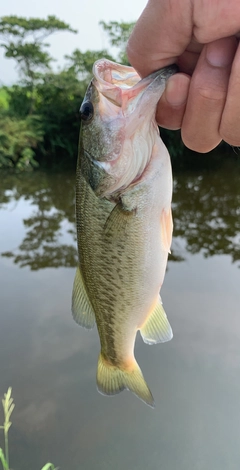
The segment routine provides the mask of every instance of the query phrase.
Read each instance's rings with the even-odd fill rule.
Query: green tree
[[[106,49],[101,50],[97,51],[92,51],[88,50],[85,52],[81,52],[78,48],[69,56],[64,56],[68,61],[69,70],[73,70],[80,80],[84,82],[88,82],[92,75],[92,69],[94,62],[103,57],[110,60],[114,61],[115,59],[110,55]]]
[[[41,120],[44,137],[43,141],[38,149],[38,160],[41,166],[54,167],[52,166],[62,167],[71,166],[75,168],[75,164],[77,156],[77,152],[80,120],[79,122],[79,109],[85,93],[85,87],[79,81],[74,70],[65,70],[57,74],[51,73],[45,75],[41,83],[37,85],[37,97],[35,107],[35,111]]]
[[[6,58],[11,58],[15,60],[23,84],[28,95],[29,107],[28,113],[31,114],[34,108],[34,92],[36,84],[42,77],[42,74],[50,70],[50,64],[53,60],[46,48],[50,45],[44,41],[47,37],[56,32],[65,31],[76,33],[68,24],[58,19],[54,16],[48,16],[47,19],[31,18],[27,19],[22,17],[14,16],[5,16],[0,18],[0,46],[4,49]]]
[[[60,92],[59,79],[51,72],[50,65],[53,59],[46,49],[48,45],[45,41],[48,36],[56,32],[63,31],[76,32],[66,23],[53,16],[49,16],[45,19],[32,18],[28,19],[15,16],[0,17],[0,45],[5,51],[5,57],[15,59],[21,78],[20,84],[15,85],[8,89],[8,105],[7,114],[2,110],[0,118],[1,125],[0,142],[0,166],[14,166],[18,168],[31,167],[37,165],[37,157],[40,162],[40,152],[45,155],[50,151],[54,153],[55,147],[59,152],[59,147],[67,149],[68,145],[62,134],[62,128],[69,131],[70,125],[66,126],[66,122],[72,110],[73,106],[67,109],[68,104],[74,100],[73,96],[76,89],[76,81],[63,78],[60,74],[64,97],[63,99]],[[72,141],[77,139],[77,133],[69,132],[69,141],[76,151],[77,143],[73,146]],[[65,106],[60,113],[59,98],[62,104],[65,98]],[[77,121],[70,130],[77,128]],[[48,99],[50,93],[53,99]],[[65,118],[65,125],[61,125]],[[53,134],[50,139],[49,132]]]
[[[0,168],[5,167],[14,167],[18,169],[22,169],[31,168],[38,165],[35,159],[35,150],[38,144],[43,138],[43,133],[41,127],[41,125],[36,117],[29,116],[25,119],[12,118],[3,113],[0,116]]]
[[[22,17],[14,16],[5,16],[0,18],[0,46],[4,48],[5,52],[5,57],[16,59],[18,69],[24,81],[31,84],[38,78],[40,72],[44,72],[49,69],[52,58],[45,49],[50,45],[44,42],[47,37],[56,32],[65,31],[76,33],[77,31],[73,29],[66,23],[58,19],[54,16],[48,16],[47,19],[31,18],[27,19]]]
[[[7,91],[3,86],[1,89],[0,87],[0,111],[3,110],[7,110],[8,108],[9,99],[9,95]]]
[[[129,65],[129,63],[126,54],[126,44],[136,22],[129,22],[127,23],[123,22],[111,21],[107,23],[101,20],[99,24],[100,24],[105,32],[106,32],[111,46],[117,47],[119,51],[117,59],[121,63]]]

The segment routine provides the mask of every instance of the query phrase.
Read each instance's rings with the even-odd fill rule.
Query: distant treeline
[[[102,22],[100,24],[108,38],[110,46],[117,47],[118,53],[116,57],[112,57],[107,50],[90,51],[82,52],[77,49],[69,56],[65,56],[66,63],[62,70],[55,72],[51,69],[51,64],[54,60],[49,53],[45,39],[51,34],[58,31],[64,31],[76,33],[68,24],[59,20],[54,16],[50,16],[46,19],[32,18],[28,19],[15,16],[0,17],[0,45],[5,49],[5,57],[14,59],[19,73],[19,82],[13,86],[0,88],[0,168],[12,168],[23,170],[39,167],[53,169],[74,168],[76,164],[79,129],[80,125],[79,116],[79,108],[91,76],[92,66],[95,60],[104,57],[123,63],[127,63],[125,52],[126,43],[134,24],[113,22],[108,23]],[[162,129],[161,134],[169,149],[173,162],[179,166],[188,165],[193,160],[184,147],[179,132],[173,132]]]

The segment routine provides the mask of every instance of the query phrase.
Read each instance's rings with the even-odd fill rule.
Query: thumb
[[[193,27],[192,22],[192,13],[191,0],[171,0],[167,1],[149,0],[147,5],[136,24],[128,42],[127,49],[127,53],[129,61],[142,77],[146,76],[152,72],[173,63],[177,61],[177,59],[184,51],[191,40]]]

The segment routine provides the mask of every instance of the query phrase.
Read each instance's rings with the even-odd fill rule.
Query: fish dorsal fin
[[[172,235],[173,227],[172,214],[171,207],[168,212],[164,209],[162,210],[161,219],[161,232],[163,245],[165,250],[169,253],[170,253],[170,249],[172,240]]]
[[[169,323],[165,312],[163,308],[160,296],[154,309],[147,319],[142,327],[141,326],[140,332],[144,342],[148,344],[156,344],[162,342],[166,342],[172,339],[173,335],[171,327]]]
[[[86,329],[90,329],[94,327],[95,321],[95,317],[94,312],[88,297],[85,286],[83,281],[81,272],[79,266],[76,271],[73,288],[72,297],[72,312],[74,320],[80,325]]]

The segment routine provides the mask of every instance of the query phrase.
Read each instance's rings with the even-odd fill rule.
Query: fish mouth
[[[142,79],[133,67],[123,65],[115,63],[106,59],[101,59],[96,61],[93,67],[94,83],[99,92],[111,102],[122,109],[123,114],[127,115],[133,111],[142,100],[141,99],[144,95],[147,96],[148,105],[152,106],[157,103],[165,87],[165,83],[170,76],[178,72],[178,67],[174,64],[163,68],[154,72]],[[146,105],[145,101],[142,105]]]
[[[104,87],[113,85],[121,88],[122,89],[127,89],[131,88],[137,84],[141,79],[141,78],[138,74],[133,67],[115,63],[107,59],[100,59],[94,63],[93,68],[93,74],[98,83]]]

